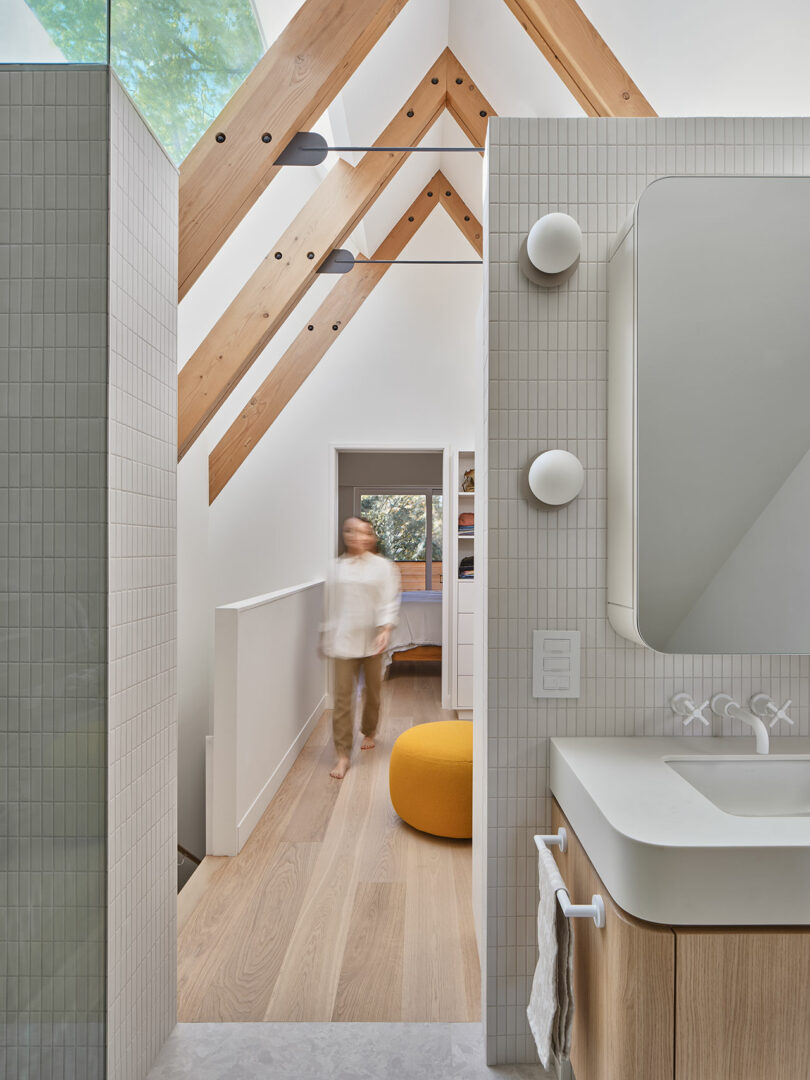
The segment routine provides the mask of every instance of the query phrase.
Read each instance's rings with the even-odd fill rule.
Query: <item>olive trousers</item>
[[[382,669],[382,655],[377,655],[359,658],[334,658],[334,685],[333,738],[336,751],[339,756],[351,756],[353,742],[355,688],[362,669],[365,681],[365,690],[361,726],[363,736],[373,737],[377,730],[379,719],[380,697]]]

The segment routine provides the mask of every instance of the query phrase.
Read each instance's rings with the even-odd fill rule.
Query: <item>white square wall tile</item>
[[[486,448],[488,495],[488,914],[487,1037],[490,1060],[497,1063],[536,1061],[525,1015],[528,982],[513,977],[535,947],[536,892],[531,835],[548,827],[547,745],[550,735],[673,735],[676,721],[666,702],[676,686],[702,698],[720,683],[741,700],[765,684],[773,695],[793,698],[796,735],[809,733],[810,661],[805,657],[663,657],[616,637],[606,618],[606,257],[611,240],[646,185],[662,174],[772,174],[785,171],[810,175],[810,124],[808,120],[696,118],[625,120],[494,118],[489,125],[486,288],[488,311],[488,443]],[[576,274],[561,290],[546,293],[533,287],[520,276],[515,258],[528,224],[551,209],[572,213],[583,229],[583,256]],[[584,679],[578,700],[540,702],[530,696],[532,629],[580,630]],[[586,464],[586,487],[576,502],[554,514],[540,512],[522,496],[523,471],[533,456],[550,444],[572,449]],[[532,778],[514,767],[513,761],[543,761]],[[727,733],[743,734],[732,724]]]
[[[108,1073],[117,1080],[141,1080],[176,1020],[176,727],[175,674],[176,593],[175,536],[176,415],[177,173],[115,78],[111,77],[109,388],[108,452],[109,456],[109,702],[108,871],[110,904],[108,930]]]

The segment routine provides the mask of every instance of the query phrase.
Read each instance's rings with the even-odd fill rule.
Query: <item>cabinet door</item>
[[[474,644],[474,622],[475,616],[471,613],[460,613],[458,614],[457,633],[457,640],[458,644]]]
[[[805,1080],[810,1074],[810,935],[807,931],[747,927],[739,930],[686,928],[675,930],[677,962],[677,994],[675,1080]]]
[[[458,612],[463,613],[474,613],[475,584],[474,580],[467,580],[458,580],[457,587]]]
[[[459,644],[457,647],[457,674],[460,676],[473,676],[474,672],[474,664],[473,645],[469,644]]]
[[[459,675],[457,678],[457,697],[456,704],[458,708],[473,708],[473,703],[474,689],[473,685],[474,677],[471,675]]]
[[[672,929],[635,920],[614,904],[555,800],[552,807],[552,832],[563,826],[568,832],[568,853],[553,852],[573,903],[589,903],[592,894],[601,893],[606,907],[606,926],[599,930],[590,919],[574,919],[574,1019],[571,1062],[577,1080],[673,1080],[675,961],[675,937]]]

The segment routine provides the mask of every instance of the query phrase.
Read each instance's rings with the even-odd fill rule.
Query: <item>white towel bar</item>
[[[544,843],[547,847],[551,847],[555,846],[559,847],[562,853],[567,853],[567,833],[565,827],[559,827],[557,834],[543,835],[536,835],[534,838],[539,850],[540,842]]]
[[[567,888],[563,887],[557,890],[556,895],[562,911],[565,916],[571,918],[592,918],[596,928],[605,928],[605,904],[600,894],[593,894],[590,904],[572,904]],[[567,849],[567,834],[565,828],[559,827],[557,834],[545,835],[535,835],[534,840],[539,850],[541,844],[549,847],[557,845],[564,854]]]

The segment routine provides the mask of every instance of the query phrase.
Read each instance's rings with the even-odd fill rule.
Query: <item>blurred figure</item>
[[[333,565],[327,582],[321,648],[325,655],[333,658],[334,680],[333,735],[337,760],[329,775],[342,780],[349,767],[353,741],[354,701],[357,682],[362,670],[365,683],[365,696],[361,726],[363,736],[362,751],[374,748],[379,714],[383,654],[388,646],[391,630],[397,624],[400,601],[400,576],[395,564],[377,553],[377,535],[368,520],[352,517],[343,523],[343,538],[346,551]]]

